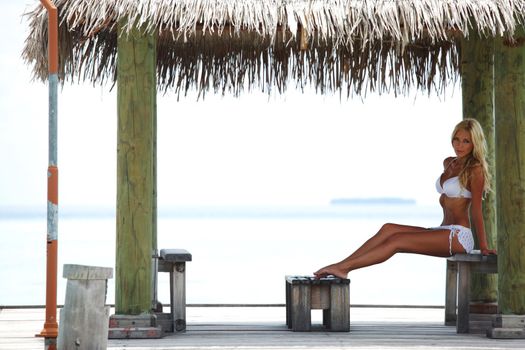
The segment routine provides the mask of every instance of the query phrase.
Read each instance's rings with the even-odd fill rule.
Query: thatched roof
[[[276,88],[282,92],[291,78],[300,86],[311,84],[321,92],[342,90],[346,92],[386,91],[405,92],[410,88],[441,91],[448,82],[457,79],[459,66],[459,39],[471,30],[483,36],[495,36],[513,32],[516,26],[524,23],[525,0],[55,0],[59,13],[60,79],[73,81],[112,82],[116,79],[117,23],[124,18],[148,31],[157,33],[157,79],[160,90],[173,88],[179,93],[193,87],[202,92],[210,90],[239,94],[242,90],[257,88],[267,91]],[[32,66],[36,77],[43,80],[47,79],[47,14],[39,2],[28,15],[31,29],[23,54],[24,59]]]

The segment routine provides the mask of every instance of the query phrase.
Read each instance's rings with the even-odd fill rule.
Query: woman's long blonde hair
[[[484,176],[484,187],[483,189],[485,193],[491,191],[491,176],[488,163],[486,159],[487,149],[486,141],[482,127],[476,119],[467,118],[457,124],[452,133],[452,141],[459,130],[464,130],[470,133],[471,138],[473,145],[473,149],[466,161],[463,168],[458,175],[461,186],[466,188],[470,178],[473,168],[480,165]]]

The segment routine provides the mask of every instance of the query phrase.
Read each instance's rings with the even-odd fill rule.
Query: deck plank
[[[188,327],[186,332],[153,340],[109,340],[108,349],[116,350],[135,349],[145,350],[156,349],[196,349],[209,350],[237,348],[254,350],[261,349],[349,349],[407,349],[411,348],[426,349],[525,349],[525,340],[494,340],[478,334],[456,334],[455,327],[443,326],[444,309],[413,309],[351,308],[351,332],[291,332],[286,328],[284,307],[241,308],[229,307],[189,307],[187,311]],[[0,349],[4,350],[21,349],[26,350],[43,349],[44,345],[43,339],[33,337],[42,327],[45,313],[43,309],[2,309],[0,313]],[[315,329],[321,327],[321,314],[313,313],[312,318]]]

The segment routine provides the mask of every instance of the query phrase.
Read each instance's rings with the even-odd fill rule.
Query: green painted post
[[[482,126],[486,136],[488,149],[487,156],[493,177],[491,184],[494,191],[496,187],[495,176],[495,166],[496,161],[495,152],[494,98],[494,38],[480,38],[477,32],[472,31],[467,39],[463,39],[461,43],[461,74],[462,88],[463,118],[476,118]],[[471,278],[471,300],[480,303],[489,303],[497,301],[497,276],[492,274],[480,274],[474,273]],[[497,234],[496,195],[495,191],[486,194],[483,204],[484,223],[489,247],[496,248]],[[480,248],[475,234],[476,247]]]
[[[156,197],[155,165],[156,155],[156,39],[154,34],[146,34],[134,27],[128,35],[120,35],[123,23],[119,23],[117,75],[118,105],[117,194],[116,285],[116,314],[135,315],[151,311],[152,296],[152,250],[156,245]]]
[[[504,315],[525,315],[525,256],[524,252],[525,242],[525,44],[525,32],[521,26],[515,33],[515,43],[505,39],[496,40],[495,61],[495,91],[496,125],[497,189],[498,237],[498,286],[499,296],[498,305],[500,312]]]

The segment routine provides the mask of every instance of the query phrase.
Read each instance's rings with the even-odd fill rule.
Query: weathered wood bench
[[[313,277],[305,276],[286,276],[286,321],[288,328],[294,331],[311,331],[311,309],[323,309],[323,325],[327,330],[334,331],[350,331],[350,321],[349,288],[350,280],[332,277],[317,279]]]
[[[470,302],[470,276],[472,272],[485,273],[497,273],[497,255],[492,255],[484,256],[478,251],[474,251],[469,254],[456,254],[447,259],[446,267],[445,316],[445,325],[456,325],[457,333],[469,333],[470,312],[469,308]],[[456,304],[457,306],[457,314],[456,311]]]
[[[181,249],[161,249],[158,261],[158,272],[166,272],[170,273],[170,320],[170,324],[168,328],[171,332],[181,332],[186,330],[186,277],[185,273],[186,269],[186,262],[192,260],[192,256],[187,250]]]

